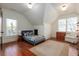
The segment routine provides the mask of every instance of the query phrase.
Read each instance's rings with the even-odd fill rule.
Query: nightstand
[[[23,37],[20,35],[18,35],[18,40],[16,41],[20,42],[23,41]]]

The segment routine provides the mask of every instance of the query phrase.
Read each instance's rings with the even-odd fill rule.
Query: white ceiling
[[[67,3],[69,4],[67,10],[63,11],[60,9],[60,6],[63,4],[60,3],[56,4],[58,3],[54,4],[54,6],[60,16],[61,15],[72,13],[79,13],[79,3]]]
[[[25,15],[25,16],[31,23],[35,25],[37,24],[40,25],[38,24],[43,24],[43,18],[44,14],[45,4],[40,4],[42,3],[38,4],[40,3],[34,5],[32,9],[29,9],[25,4],[21,3],[0,3],[0,7],[5,8],[7,8],[12,9]]]
[[[12,9],[25,15],[25,17],[33,24],[35,25],[38,24],[36,25],[43,24],[44,15],[46,8],[46,6],[50,4],[52,7],[53,9],[54,7],[55,11],[57,11],[58,14],[61,15],[70,13],[74,12],[79,13],[79,4],[75,3],[77,4],[69,4],[69,5],[66,11],[62,11],[60,8],[60,6],[63,4],[57,3],[50,3],[52,4],[48,3],[49,4],[45,3],[36,3],[33,7],[32,9],[29,9],[25,4],[21,3],[0,3],[0,7],[5,8],[7,8]]]

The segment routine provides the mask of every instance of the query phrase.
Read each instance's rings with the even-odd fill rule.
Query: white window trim
[[[59,24],[58,27],[58,32],[65,32],[70,33],[72,32],[68,32],[67,29],[67,18],[73,17],[77,17],[79,20],[78,16],[71,16],[69,17],[64,17],[59,19],[58,21],[62,19],[66,19],[66,31],[59,31]],[[78,23],[78,20],[77,21]],[[73,33],[74,33],[74,32],[73,31]]]
[[[7,18],[6,21],[6,36],[11,37],[12,36],[16,36],[17,34],[17,19],[16,22],[16,34],[10,35],[7,34],[7,19],[9,19],[11,18]],[[14,19],[12,19],[12,20],[16,20]]]

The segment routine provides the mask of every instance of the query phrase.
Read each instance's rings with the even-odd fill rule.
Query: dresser
[[[56,32],[56,40],[59,41],[65,41],[65,38],[66,32]]]

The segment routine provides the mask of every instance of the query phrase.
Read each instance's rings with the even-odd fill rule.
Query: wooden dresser
[[[56,32],[56,40],[59,41],[65,41],[65,38],[66,32]]]

